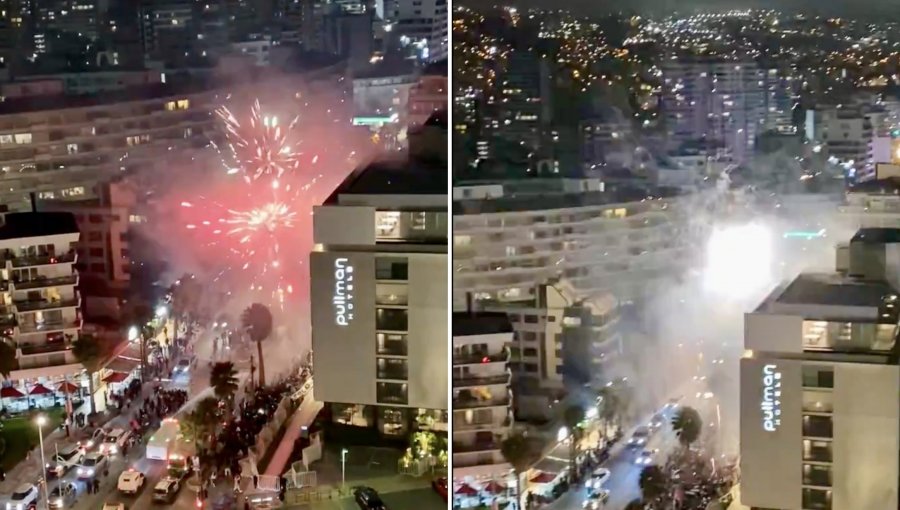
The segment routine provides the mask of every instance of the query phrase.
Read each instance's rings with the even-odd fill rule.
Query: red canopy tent
[[[29,395],[34,396],[38,396],[50,394],[54,392],[42,384],[37,384],[29,391]]]
[[[495,495],[501,494],[506,492],[507,488],[503,485],[497,482],[492,480],[483,488],[483,491]]]
[[[542,471],[537,475],[531,478],[530,481],[531,483],[540,484],[545,484],[553,482],[558,476]]]
[[[127,379],[128,375],[124,373],[120,372],[114,372],[106,377],[102,380],[107,383],[120,383]]]
[[[57,386],[57,391],[60,392],[69,394],[78,392],[79,387],[71,382],[66,381]]]
[[[21,398],[25,396],[24,394],[14,387],[9,386],[7,387],[3,387],[0,391],[0,398]]]
[[[462,484],[459,488],[455,490],[455,494],[470,497],[474,497],[478,495],[479,491],[467,484]]]

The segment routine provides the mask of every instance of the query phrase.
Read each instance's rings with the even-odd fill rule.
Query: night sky
[[[698,9],[725,10],[735,8],[776,8],[784,12],[801,11],[811,14],[820,14],[850,16],[856,18],[878,18],[883,21],[886,16],[893,21],[900,22],[900,0],[718,0],[505,0],[495,0],[497,4],[527,7],[540,7],[569,9],[580,14],[601,14],[605,12],[627,9],[652,14],[675,11],[689,12]],[[484,0],[459,0],[460,4],[476,7],[485,5]]]

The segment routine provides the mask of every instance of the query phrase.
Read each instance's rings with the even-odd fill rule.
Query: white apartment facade
[[[421,166],[411,162],[379,162],[360,169],[347,178],[323,205],[315,208],[313,217],[315,250],[311,255],[311,308],[313,359],[316,369],[315,399],[326,403],[336,429],[344,426],[375,430],[380,436],[401,438],[423,426],[446,431],[448,380],[434,375],[445,373],[448,364],[446,347],[447,315],[447,244],[446,179],[437,179],[441,169]]]
[[[509,366],[509,346],[513,338],[512,326],[506,314],[501,312],[458,312],[453,315],[453,353],[451,378],[453,391],[453,477],[455,483],[472,483],[505,478],[511,468],[501,453],[500,446],[508,434],[513,422],[511,382],[511,372]]]
[[[80,374],[83,368],[71,352],[73,342],[78,339],[82,326],[81,299],[76,287],[80,280],[73,266],[77,261],[75,246],[79,239],[79,232],[73,216],[67,213],[5,213],[0,226],[0,251],[3,255],[2,277],[2,326],[16,348],[17,368],[11,372],[8,379],[15,385],[53,382]]]
[[[697,197],[652,197],[642,193],[626,194],[609,192],[585,182],[564,182],[562,190],[552,191],[561,181],[537,180],[528,183],[544,190],[519,192],[505,183],[499,191],[495,185],[484,191],[480,186],[463,190],[454,201],[454,304],[458,307],[467,293],[472,293],[475,300],[501,304],[534,301],[538,284],[558,278],[568,281],[578,295],[597,295],[611,293],[621,300],[638,298],[661,281],[671,278],[690,263],[694,227],[688,221],[691,210],[697,206]],[[480,199],[487,192],[491,199]]]
[[[753,508],[787,510],[823,509],[836,510],[892,510],[898,508],[900,437],[900,370],[897,359],[898,307],[898,271],[900,264],[900,229],[861,229],[848,245],[838,249],[837,274],[802,274],[788,284],[776,289],[756,310],[745,315],[745,355],[741,362],[741,502]]]
[[[205,150],[210,140],[218,137],[211,111],[220,104],[213,91],[178,94],[163,83],[147,87],[108,93],[88,98],[68,97],[60,94],[51,98],[21,97],[0,103],[0,202],[8,205],[11,210],[24,210],[30,207],[29,193],[35,192],[41,200],[83,200],[97,197],[96,185],[116,175],[133,170],[169,169],[175,156],[183,158],[192,151]]]
[[[448,55],[449,42],[448,31],[448,0],[385,0],[381,3],[381,8],[385,21],[389,23],[391,32],[395,32],[401,39],[401,45],[416,45],[418,57],[422,60],[428,62],[434,62],[446,59]]]

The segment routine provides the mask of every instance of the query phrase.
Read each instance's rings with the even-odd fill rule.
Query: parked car
[[[174,502],[181,487],[180,483],[177,479],[170,477],[166,477],[159,481],[154,488],[152,499],[153,502],[170,504]]]
[[[432,487],[446,502],[448,499],[448,481],[446,477],[440,477],[432,480]]]
[[[85,454],[83,449],[79,443],[73,443],[58,449],[58,454],[54,455],[46,465],[46,469],[48,476],[61,477],[70,469],[78,465],[83,461]]]
[[[49,505],[51,510],[61,510],[67,508],[71,508],[74,504],[77,497],[77,489],[75,485],[71,483],[61,483],[49,493]]]
[[[108,458],[100,452],[92,452],[87,455],[82,463],[77,470],[77,475],[79,479],[89,479],[93,478],[107,467]]]
[[[370,487],[359,486],[355,488],[353,492],[355,501],[361,510],[387,510],[387,509],[376,490]]]
[[[18,486],[10,497],[6,505],[6,510],[34,510],[37,505],[39,494],[38,488],[34,485],[25,483]]]
[[[146,482],[146,479],[143,473],[134,469],[129,469],[122,472],[119,477],[117,484],[118,491],[125,494],[137,494],[143,487]]]
[[[131,432],[126,429],[120,428],[116,428],[109,431],[100,445],[100,452],[107,455],[116,454],[123,450],[123,448],[126,443],[131,437]]]

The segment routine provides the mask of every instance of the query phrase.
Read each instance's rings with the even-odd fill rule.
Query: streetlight
[[[38,415],[35,420],[38,428],[41,465],[41,473],[43,473],[41,478],[44,490],[44,498],[45,508],[50,508],[49,503],[49,490],[46,478],[46,463],[45,459],[42,428],[47,424],[47,418],[43,415]]]
[[[341,452],[342,477],[342,489],[345,485],[345,475],[346,457],[349,452],[349,450],[345,448],[343,448]]]

